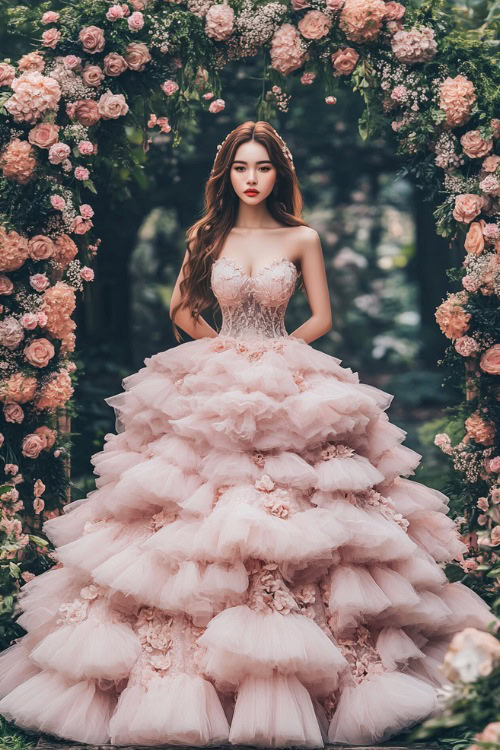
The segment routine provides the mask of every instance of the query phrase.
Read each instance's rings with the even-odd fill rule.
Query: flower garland
[[[490,561],[499,542],[498,519],[499,330],[498,315],[500,232],[500,120],[494,117],[500,76],[486,44],[456,31],[441,2],[426,2],[418,7],[389,0],[280,0],[255,3],[251,0],[130,0],[123,2],[76,0],[56,12],[39,6],[8,9],[11,28],[29,25],[39,40],[38,49],[0,64],[0,443],[3,474],[0,511],[0,560],[4,619],[12,612],[20,579],[26,580],[40,570],[40,555],[52,555],[41,537],[25,533],[22,522],[32,518],[35,532],[68,498],[67,460],[71,442],[61,425],[73,412],[75,324],[71,317],[78,293],[93,280],[92,264],[101,241],[93,236],[92,195],[99,192],[92,172],[109,127],[126,156],[125,123],[140,123],[146,152],[156,132],[170,134],[174,146],[180,143],[184,126],[202,108],[215,115],[225,109],[219,74],[227,62],[266,52],[265,87],[257,103],[259,120],[288,109],[290,80],[297,78],[302,85],[320,84],[327,105],[334,105],[339,86],[348,85],[363,95],[366,107],[358,127],[364,138],[387,130],[427,195],[441,199],[435,213],[438,233],[459,242],[467,229],[462,293],[450,295],[436,314],[443,331],[455,341],[453,367],[468,365],[478,395],[467,403],[467,443],[455,449],[457,476],[467,476],[470,490],[465,515],[469,533],[489,539],[483,548]],[[481,515],[469,512],[480,502]],[[474,457],[466,469],[465,453]]]

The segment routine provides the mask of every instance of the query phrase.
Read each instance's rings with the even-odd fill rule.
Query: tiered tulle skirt
[[[93,456],[97,490],[66,507],[64,515],[46,522],[44,528],[56,547],[58,565],[22,587],[20,623],[28,633],[0,655],[0,714],[22,726],[86,743],[211,745],[229,743],[268,746],[322,747],[325,742],[363,744],[381,741],[439,711],[435,691],[445,681],[438,667],[452,635],[467,625],[485,629],[493,616],[483,601],[463,585],[448,582],[440,564],[461,556],[466,549],[447,513],[447,497],[409,479],[422,457],[402,444],[406,433],[388,421],[385,412],[393,396],[359,381],[358,376],[335,359],[294,338],[239,340],[221,336],[190,342],[147,359],[146,366],[123,381],[124,391],[106,400],[117,414],[116,434],[108,434],[102,451]]]

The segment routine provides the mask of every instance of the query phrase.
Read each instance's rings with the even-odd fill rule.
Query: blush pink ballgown
[[[20,623],[28,632],[0,655],[0,714],[21,726],[85,743],[215,745],[231,743],[272,747],[321,747],[326,743],[367,744],[383,740],[439,711],[435,689],[445,681],[438,669],[452,634],[468,626],[485,629],[494,616],[481,598],[460,583],[448,583],[440,563],[457,558],[466,550],[448,513],[446,495],[405,478],[416,468],[422,456],[402,445],[406,432],[390,423],[385,413],[393,396],[366,384],[336,359],[287,334],[283,317],[297,280],[296,266],[286,259],[275,260],[252,278],[233,260],[221,257],[212,267],[211,283],[224,317],[218,337],[197,339],[150,357],[143,368],[123,380],[124,391],[107,399],[117,415],[116,434],[106,434],[104,449],[93,456],[97,489],[43,526],[55,545],[59,564],[22,587]]]

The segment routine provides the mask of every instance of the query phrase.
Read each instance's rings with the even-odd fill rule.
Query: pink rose
[[[89,282],[93,280],[94,278],[94,272],[90,267],[84,266],[81,270],[80,272],[81,278],[85,281]]]
[[[10,402],[4,405],[3,411],[6,422],[21,424],[24,418],[24,412],[22,408],[19,404]]]
[[[467,233],[464,245],[467,252],[476,256],[482,254],[484,250],[484,243],[483,228],[485,224],[485,220],[481,220],[478,222],[472,222]]]
[[[165,94],[169,96],[175,93],[179,90],[179,85],[174,81],[170,79],[166,80],[161,86],[162,89]]]
[[[144,18],[142,13],[138,11],[134,11],[127,20],[128,26],[131,31],[138,31],[142,29],[144,25]]]
[[[29,312],[21,315],[20,321],[23,327],[28,330],[32,330],[36,328],[38,324],[38,316],[34,313]]]
[[[303,85],[309,85],[313,83],[317,75],[313,72],[307,72],[302,74],[300,81]]]
[[[60,164],[69,156],[70,152],[70,148],[68,145],[61,142],[58,142],[49,147],[49,161],[53,164]]]
[[[104,120],[115,119],[125,115],[130,110],[123,94],[114,94],[109,90],[101,96],[98,103],[98,111]]]
[[[136,71],[143,71],[147,63],[152,60],[149,50],[145,44],[141,43],[132,42],[127,47],[125,58],[130,69]]]
[[[51,23],[55,23],[59,20],[60,14],[54,11],[46,11],[42,16],[42,22],[45,26]]]
[[[9,295],[13,293],[14,287],[13,283],[5,274],[0,274],[0,295]]]
[[[73,54],[64,56],[64,62],[67,68],[71,70],[77,69],[81,66],[82,58]]]
[[[346,0],[326,0],[326,8],[334,12],[337,12],[341,10],[344,5],[345,1]]]
[[[105,45],[104,30],[96,26],[89,26],[82,29],[79,35],[79,39],[85,51],[91,54],[94,54],[103,51]]]
[[[81,216],[76,216],[73,220],[71,227],[71,232],[72,232],[78,235],[82,235],[86,233],[90,230],[92,226],[92,222],[88,222]]]
[[[4,62],[0,62],[0,86],[10,86],[15,77],[16,72],[14,67]]]
[[[497,456],[489,460],[489,471],[497,473],[500,472],[500,456]]]
[[[128,65],[126,60],[122,55],[115,53],[109,53],[104,59],[104,65],[103,63],[104,72],[107,76],[115,77],[120,75],[128,69]]]
[[[26,360],[32,365],[39,368],[46,367],[50,360],[55,355],[55,350],[53,345],[47,338],[40,338],[32,341],[29,345],[25,347],[24,352]]]
[[[79,100],[74,103],[73,111],[73,115],[80,123],[86,127],[89,127],[97,123],[100,119],[100,114],[98,110],[98,106],[96,101],[91,99],[87,100]]]
[[[299,21],[298,28],[303,36],[308,39],[319,39],[325,36],[330,29],[332,22],[331,18],[319,10],[311,10]]]
[[[93,87],[98,88],[101,82],[105,77],[103,72],[98,65],[87,65],[83,70],[81,76],[84,83],[87,87]]]
[[[394,2],[391,0],[385,3],[385,21],[393,21],[401,19],[405,12],[405,7],[398,2]]]
[[[208,100],[212,99],[214,97],[214,93],[212,92],[207,92],[202,95],[202,97],[203,99]]]
[[[337,75],[345,75],[350,74],[355,67],[359,58],[359,54],[352,48],[348,47],[343,49],[339,49],[334,53],[331,56],[332,63]]]
[[[209,111],[212,113],[217,113],[221,111],[225,108],[225,101],[222,99],[215,99],[210,103],[209,107]]]
[[[77,147],[81,154],[85,155],[89,155],[93,154],[93,145],[90,141],[86,140],[83,140],[79,142]]]
[[[58,141],[58,134],[60,126],[52,123],[45,122],[39,123],[29,131],[28,137],[28,141],[32,144],[40,148],[49,148]]]
[[[39,311],[37,314],[37,318],[38,324],[40,327],[44,327],[47,325],[48,319],[47,315],[44,311]]]
[[[42,45],[54,49],[56,47],[61,38],[61,33],[57,28],[52,28],[47,30],[42,33]]]
[[[22,453],[26,458],[37,459],[43,447],[42,438],[32,433],[25,436],[22,442]]]
[[[470,158],[480,158],[485,156],[492,148],[493,144],[493,140],[486,140],[481,137],[479,130],[473,130],[467,132],[460,138],[460,142],[466,155]]]
[[[79,166],[80,167],[76,167],[74,171],[74,175],[77,180],[83,181],[88,179],[89,177],[89,170],[86,168]]]
[[[482,169],[487,172],[495,172],[500,164],[500,156],[495,155],[491,155],[486,157],[482,163],[481,166]]]
[[[456,195],[455,206],[453,211],[453,215],[456,220],[461,222],[468,223],[474,219],[481,211],[482,207],[482,203],[481,198],[477,195],[469,193]]]
[[[44,290],[48,287],[50,282],[45,274],[39,273],[33,275],[29,278],[31,286],[36,290],[40,292]]]
[[[106,19],[112,22],[120,19],[124,17],[124,11],[121,5],[116,4],[111,6],[108,10],[106,14]]]
[[[301,10],[310,7],[310,0],[292,0],[292,6],[296,11]]]
[[[30,239],[28,244],[29,250],[29,256],[34,260],[44,260],[54,256],[54,243],[49,237],[42,235],[37,235]]]
[[[329,105],[333,105],[336,104],[337,100],[335,96],[330,95],[326,97],[325,98],[325,103]]]
[[[480,367],[483,372],[490,374],[496,375],[500,374],[500,344],[495,344],[486,351],[482,356],[480,360]]]

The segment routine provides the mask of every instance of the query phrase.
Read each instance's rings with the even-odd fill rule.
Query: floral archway
[[[50,549],[39,530],[69,499],[70,418],[73,413],[75,326],[72,316],[77,296],[94,279],[93,260],[98,252],[107,252],[94,232],[92,202],[100,190],[92,172],[104,137],[126,148],[125,125],[140,126],[146,151],[157,133],[170,133],[174,147],[180,143],[184,129],[202,108],[215,116],[226,107],[219,75],[228,61],[264,54],[264,88],[256,104],[257,119],[269,119],[288,108],[290,80],[321,87],[326,106],[335,106],[338,89],[346,85],[362,94],[366,106],[358,126],[363,139],[392,130],[401,154],[420,187],[440,197],[434,213],[437,233],[466,250],[462,267],[449,270],[449,278],[462,289],[447,296],[436,312],[436,321],[450,342],[444,361],[461,385],[463,398],[449,417],[456,445],[447,434],[436,435],[436,443],[453,460],[462,533],[471,550],[454,574],[491,601],[498,595],[500,528],[500,312],[500,120],[494,117],[500,95],[500,76],[487,41],[455,30],[439,2],[403,5],[392,0],[228,0],[129,0],[123,3],[78,0],[55,11],[48,4],[11,9],[13,24],[29,23],[38,45],[17,61],[0,61],[0,453],[1,459],[0,576],[3,638],[6,642],[20,584],[52,563]]]

